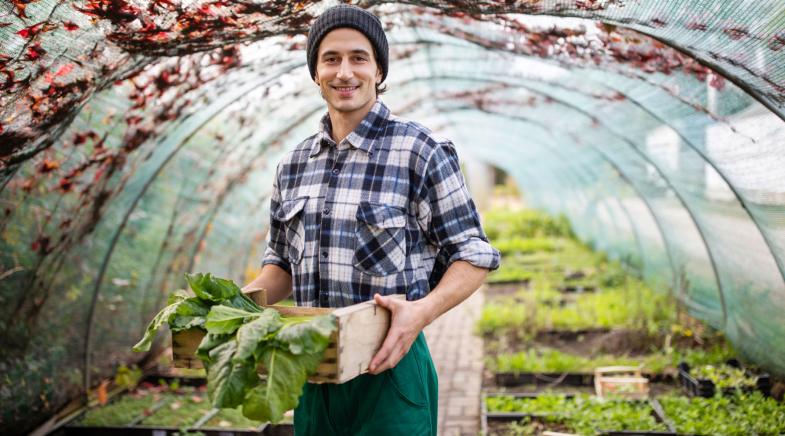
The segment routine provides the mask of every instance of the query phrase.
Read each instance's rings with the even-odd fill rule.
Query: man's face
[[[336,111],[348,114],[356,111],[369,110],[376,100],[375,85],[381,81],[382,74],[376,63],[370,41],[359,31],[349,28],[339,28],[330,32],[322,39],[318,52],[315,81],[319,86],[323,96],[329,107]]]

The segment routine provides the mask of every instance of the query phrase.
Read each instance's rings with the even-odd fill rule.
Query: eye
[[[366,61],[366,58],[362,56],[356,56],[355,59],[356,61],[361,62]]]

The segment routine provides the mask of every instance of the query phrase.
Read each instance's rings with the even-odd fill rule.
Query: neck
[[[370,101],[366,106],[350,112],[345,112],[336,110],[328,105],[328,112],[330,117],[332,134],[332,138],[337,145],[356,128],[365,117],[374,105],[376,101],[375,99]]]

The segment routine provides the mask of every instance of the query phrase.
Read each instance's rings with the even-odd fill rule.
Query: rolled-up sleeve
[[[500,266],[500,252],[491,246],[481,226],[479,215],[469,193],[460,169],[459,160],[454,146],[449,142],[443,142],[435,148],[427,162],[424,181],[418,208],[418,222],[426,234],[427,239],[438,247],[441,257],[447,260],[447,265],[457,260],[466,261],[478,267],[494,270]]]
[[[286,237],[286,230],[283,223],[277,219],[279,209],[281,206],[281,199],[278,181],[278,170],[276,170],[276,176],[273,183],[273,187],[270,202],[270,226],[266,237],[267,247],[262,259],[262,266],[269,264],[275,264],[282,268],[291,274],[291,266],[288,260],[288,245]]]

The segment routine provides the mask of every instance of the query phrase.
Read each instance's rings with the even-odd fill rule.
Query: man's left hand
[[[419,334],[429,321],[427,309],[422,305],[422,301],[413,302],[375,294],[374,301],[379,305],[391,311],[391,326],[381,347],[372,359],[368,369],[371,374],[378,374],[397,365],[409,350]]]

